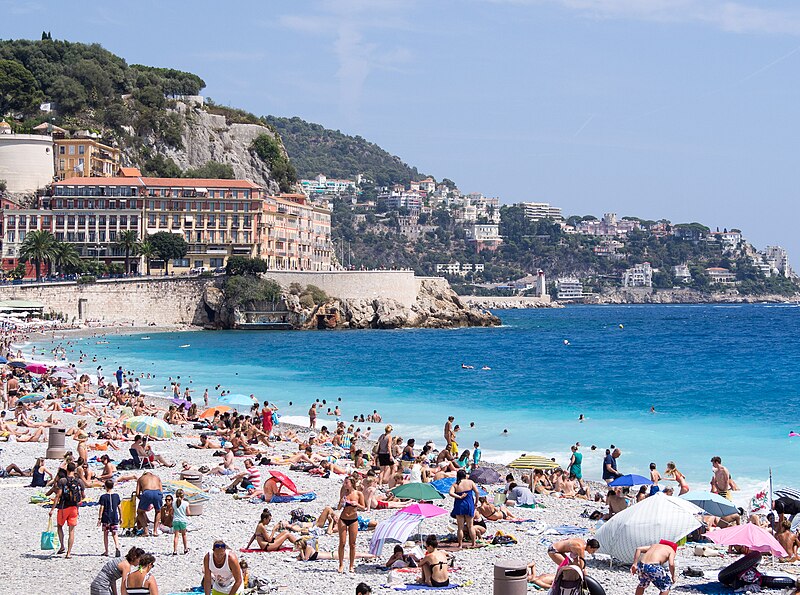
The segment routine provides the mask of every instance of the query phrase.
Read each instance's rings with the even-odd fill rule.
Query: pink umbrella
[[[399,510],[399,512],[404,513],[419,515],[425,518],[431,518],[445,514],[447,514],[447,510],[431,504],[421,503],[415,503]]]
[[[35,374],[44,374],[48,372],[48,367],[43,364],[35,363],[31,363],[26,365],[26,370]]]
[[[764,553],[769,552],[774,556],[782,558],[788,556],[788,554],[778,541],[767,531],[751,523],[745,523],[747,524],[735,526],[706,533],[706,537],[710,539],[715,543],[728,546],[735,545],[748,547],[751,550]]]

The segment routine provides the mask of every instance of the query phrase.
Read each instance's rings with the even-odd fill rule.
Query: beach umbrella
[[[185,399],[176,397],[171,400],[171,402],[177,406],[182,407],[188,410],[191,406],[191,402]]]
[[[431,518],[449,513],[448,511],[438,506],[425,503],[416,503],[399,510],[398,513],[403,513],[419,515],[425,518]]]
[[[31,403],[38,402],[45,399],[46,395],[42,393],[29,393],[19,398],[17,402],[22,403]]]
[[[627,474],[616,478],[615,480],[608,484],[611,487],[627,487],[641,485],[653,485],[653,481],[640,475],[632,474]]]
[[[221,414],[231,410],[231,407],[226,405],[217,405],[219,406],[214,406],[207,409],[202,412],[199,417],[201,419],[210,419],[214,417],[216,411]]]
[[[210,500],[208,493],[204,490],[189,482],[184,480],[168,480],[163,483],[164,491],[175,494],[178,489],[183,489],[186,500],[191,503],[198,503],[208,501]]]
[[[0,364],[4,364],[8,363],[8,361],[5,357],[1,356],[0,357]]]
[[[398,499],[428,500],[441,499],[442,496],[431,484],[415,482],[400,485],[390,490]]]
[[[725,498],[716,494],[706,491],[695,490],[682,495],[680,498],[684,499],[698,506],[711,515],[722,517],[728,515],[738,512],[737,507],[731,502]]]
[[[125,420],[124,425],[131,430],[137,433],[146,435],[155,438],[170,438],[173,433],[171,426],[162,420],[151,416],[135,416]]]
[[[30,363],[25,366],[26,370],[32,373],[37,374],[44,374],[48,372],[48,368],[46,365],[38,363]]]
[[[8,362],[8,366],[15,368],[26,368],[27,364],[23,361],[22,361],[17,360]]]
[[[56,367],[56,372],[61,373],[65,373],[69,375],[74,378],[75,377],[77,377],[77,370],[78,369],[67,366]]]
[[[707,533],[704,535],[715,543],[720,545],[737,546],[743,546],[747,547],[751,550],[765,553],[770,552],[773,556],[781,558],[787,557],[788,554],[778,541],[766,530],[751,523],[715,530]]]
[[[413,534],[418,531],[418,527],[425,517],[421,515],[405,513],[401,511],[391,517],[380,522],[376,527],[370,542],[370,553],[377,556],[381,554],[383,546],[386,541],[404,542]]]
[[[254,402],[249,396],[242,394],[237,394],[236,393],[222,396],[217,400],[231,406],[252,406]]]
[[[473,481],[480,484],[490,484],[499,483],[501,480],[501,476],[497,471],[490,467],[480,467],[475,469],[470,473],[469,478]]]
[[[131,407],[125,406],[120,410],[119,417],[120,420],[124,420],[133,417],[133,411]]]
[[[656,494],[616,514],[598,529],[595,536],[600,544],[600,552],[609,555],[623,563],[630,564],[638,547],[651,545],[665,539],[676,543],[702,525],[696,515],[689,511],[703,512],[700,508],[687,501],[660,494]]]
[[[519,469],[555,469],[560,466],[554,461],[543,456],[523,454],[508,465],[510,468]]]
[[[283,487],[285,487],[294,495],[298,494],[299,490],[292,480],[282,472],[274,470],[267,470],[266,473],[276,480],[280,486],[279,493],[282,491]]]
[[[50,377],[54,379],[67,380],[74,380],[76,376],[66,371],[60,370],[53,373]]]
[[[773,492],[777,498],[783,497],[800,502],[800,490],[793,488],[786,487],[777,489]]]
[[[448,494],[451,486],[455,483],[456,477],[446,477],[441,479],[431,482],[427,484],[432,486],[443,496]],[[480,496],[486,496],[489,494],[485,489],[478,485],[477,487]]]

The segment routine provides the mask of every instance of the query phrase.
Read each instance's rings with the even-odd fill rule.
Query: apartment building
[[[357,181],[346,179],[339,179],[329,178],[324,175],[319,175],[312,179],[301,179],[299,182],[302,193],[308,197],[333,195],[334,196],[345,194],[355,194],[357,190]]]
[[[622,286],[627,288],[640,287],[652,287],[652,278],[653,270],[649,262],[643,262],[645,263],[638,264],[626,270],[623,275]]]
[[[551,219],[555,221],[559,221],[563,220],[562,209],[559,207],[555,207],[548,203],[532,202],[523,202],[518,204],[524,211],[526,218],[527,218],[533,221],[538,221],[544,219]]]
[[[74,138],[54,138],[55,177],[59,181],[75,177],[109,177],[117,175],[120,165],[120,150],[89,137],[78,137]]]
[[[314,204],[303,194],[282,194],[277,196],[267,196],[263,202],[262,219],[258,251],[258,256],[266,261],[271,269],[318,271],[332,270],[332,246],[330,238],[330,220],[331,212],[327,205]]]

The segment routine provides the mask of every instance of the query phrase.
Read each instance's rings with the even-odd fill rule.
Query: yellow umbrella
[[[555,469],[560,466],[554,461],[541,455],[531,455],[523,454],[508,465],[510,468],[519,469]]]

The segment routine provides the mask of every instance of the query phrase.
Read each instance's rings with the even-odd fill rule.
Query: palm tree
[[[56,241],[53,248],[52,262],[55,269],[60,273],[65,273],[67,268],[77,267],[81,264],[81,259],[74,245],[69,243]]]
[[[124,248],[125,252],[125,271],[126,275],[130,275],[130,255],[136,248],[138,244],[138,233],[134,230],[126,230],[121,232],[117,236],[117,241],[114,243],[119,247]]]
[[[137,244],[134,253],[145,258],[147,275],[150,276],[151,272],[150,267],[151,261],[157,254],[155,248],[146,236],[143,241]]]
[[[56,241],[55,237],[48,231],[45,230],[37,231],[28,232],[20,248],[20,259],[24,262],[32,261],[35,267],[37,281],[41,281],[41,265],[44,263],[49,263],[53,258]]]

